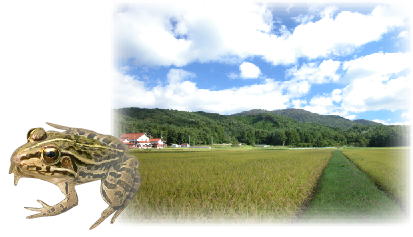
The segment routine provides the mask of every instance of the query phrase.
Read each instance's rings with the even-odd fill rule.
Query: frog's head
[[[62,155],[63,144],[62,143],[62,133],[54,132],[47,132],[42,128],[32,128],[27,134],[27,143],[17,148],[11,157],[11,164],[9,173],[14,173],[14,183],[16,186],[20,177],[39,178],[53,183],[57,183],[74,177],[76,173],[73,168],[72,162],[70,158]]]

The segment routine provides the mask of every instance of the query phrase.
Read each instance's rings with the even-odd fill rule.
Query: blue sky
[[[115,83],[114,107],[168,108],[189,111],[203,111],[230,114],[251,109],[271,109],[300,108],[322,114],[335,114],[351,119],[367,119],[389,124],[407,123],[410,118],[408,108],[410,89],[410,78],[407,18],[395,6],[378,4],[346,5],[263,4],[247,1],[234,7],[230,1],[224,4],[210,3],[201,6],[187,4],[150,4],[120,5],[115,15],[115,49],[117,72]]]

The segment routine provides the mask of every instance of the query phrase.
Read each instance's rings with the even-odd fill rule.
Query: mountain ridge
[[[189,112],[167,109],[148,109],[129,107],[114,110],[114,123],[117,135],[123,133],[144,132],[154,137],[164,137],[168,144],[177,143],[212,144],[210,143],[257,144],[284,145],[303,147],[313,146],[317,147],[328,146],[393,146],[404,144],[408,135],[407,126],[393,125],[383,125],[366,120],[352,121],[338,116],[320,115],[306,111],[292,109],[275,112],[260,110],[246,111],[238,114],[224,115],[200,111],[194,112]]]
[[[289,109],[272,110],[254,109],[234,114],[232,115],[251,115],[264,114],[266,113],[282,115],[293,119],[299,122],[312,123],[316,123],[332,127],[338,127],[347,128],[358,124],[370,126],[375,125],[380,125],[380,123],[365,119],[350,120],[342,117],[338,115],[323,115],[315,113],[303,109],[287,108]]]

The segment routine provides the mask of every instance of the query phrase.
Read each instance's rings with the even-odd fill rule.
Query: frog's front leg
[[[38,211],[39,213],[32,215],[26,217],[29,219],[46,216],[52,216],[60,214],[70,209],[78,204],[78,200],[76,191],[75,190],[75,183],[73,182],[63,182],[65,183],[60,183],[56,185],[59,187],[63,194],[65,194],[66,198],[57,204],[53,206],[51,206],[47,204],[40,200],[36,200],[44,207],[40,208],[30,207],[24,207],[27,209],[33,211]]]

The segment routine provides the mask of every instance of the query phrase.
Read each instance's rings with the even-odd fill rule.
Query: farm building
[[[138,148],[145,149],[154,147],[155,148],[161,148],[165,147],[165,143],[159,138],[151,139],[144,133],[128,133],[120,135],[120,139],[121,141],[130,148]]]
[[[166,144],[163,142],[161,138],[156,138],[148,140],[150,141],[152,147],[155,148],[159,149],[162,148],[166,147]]]

